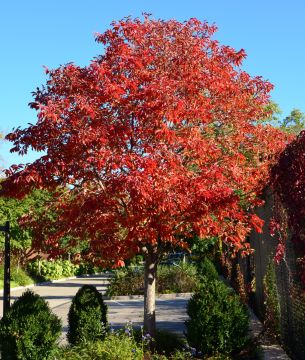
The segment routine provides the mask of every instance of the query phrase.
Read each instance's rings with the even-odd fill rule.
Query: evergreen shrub
[[[219,279],[219,275],[215,266],[213,263],[209,258],[205,257],[204,258],[199,260],[197,264],[197,272],[200,278],[204,276],[211,280],[217,280]]]
[[[88,341],[93,341],[104,338],[107,330],[107,307],[103,300],[102,296],[93,285],[85,285],[79,289],[72,302],[68,315],[68,321],[69,327],[67,336],[69,343],[73,345]]]
[[[203,278],[201,285],[189,301],[187,308],[187,312],[190,318],[186,323],[188,344],[204,355],[211,355],[219,353],[224,354],[228,354],[239,351],[246,344],[248,337],[248,330],[249,322],[247,309],[241,302],[237,295],[221,281]]]
[[[56,343],[61,333],[61,321],[56,315],[52,313],[46,301],[38,295],[28,290],[20,298],[15,301],[6,315],[0,320],[0,346],[3,360],[43,360],[48,359],[56,347]]]

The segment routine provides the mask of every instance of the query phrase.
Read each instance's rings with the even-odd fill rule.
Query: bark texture
[[[144,294],[144,329],[146,334],[150,334],[152,338],[155,338],[156,332],[156,316],[155,312],[156,294],[156,285],[157,263],[158,258],[155,248],[150,248],[146,254],[145,259],[145,280],[144,285],[145,283]]]

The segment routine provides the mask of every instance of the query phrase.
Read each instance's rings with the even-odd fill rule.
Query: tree
[[[284,118],[280,125],[282,130],[286,131],[291,134],[298,135],[301,131],[305,129],[305,114],[303,113],[298,109],[293,109],[290,114],[290,115]]]
[[[6,221],[10,221],[11,245],[11,251],[17,261],[17,265],[21,264],[24,265],[30,256],[31,257],[37,249],[36,247],[32,246],[32,228],[28,226],[23,226],[24,219],[28,214],[35,215],[36,218],[40,217],[46,205],[46,201],[50,200],[50,194],[45,191],[33,190],[32,192],[22,199],[15,199],[3,197],[0,197],[0,224],[4,224]],[[0,233],[0,252],[4,252],[4,236]]]
[[[258,123],[269,114],[266,107],[272,85],[260,77],[252,77],[239,68],[245,56],[244,50],[237,51],[210,38],[217,29],[194,18],[186,22],[154,20],[145,15],[144,20],[127,18],[113,24],[109,30],[96,36],[96,41],[104,46],[104,53],[84,68],[70,63],[53,70],[46,70],[49,77],[45,86],[37,90],[30,106],[38,112],[38,122],[25,129],[17,129],[6,137],[15,144],[11,150],[23,155],[30,148],[45,154],[31,164],[12,166],[7,172],[8,179],[3,183],[2,193],[21,197],[36,187],[55,191],[60,187],[64,190],[55,195],[52,211],[57,214],[55,232],[54,221],[43,221],[44,230],[52,229],[48,242],[55,249],[64,234],[74,239],[88,239],[93,258],[115,266],[137,253],[142,253],[145,258],[144,326],[146,331],[155,336],[155,287],[157,263],[164,249],[173,246],[187,247],[187,239],[197,236],[201,238],[219,236],[231,249],[249,251],[249,244],[244,240],[252,228],[260,230],[263,222],[249,211],[258,203],[257,195],[263,187],[268,176],[269,165],[275,161],[276,155],[285,145],[286,139],[281,131]]]

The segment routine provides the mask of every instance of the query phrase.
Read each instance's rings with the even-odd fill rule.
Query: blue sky
[[[142,1],[64,0],[41,1],[31,0],[8,1],[2,2],[0,9],[1,62],[0,67],[1,90],[0,103],[0,131],[6,133],[16,126],[24,127],[29,123],[36,122],[36,113],[26,105],[31,101],[31,92],[46,81],[43,65],[52,68],[71,61],[84,66],[96,55],[102,51],[101,46],[94,42],[94,32],[103,32],[113,20],[117,20],[129,15],[140,16],[142,12],[152,13],[154,18],[185,20],[194,17],[216,24],[219,29],[215,36],[222,44],[229,45],[237,49],[244,48],[248,55],[243,68],[253,75],[260,75],[272,82],[275,86],[272,96],[282,109],[284,118],[293,108],[298,108],[305,112],[305,2],[301,0],[258,0],[254,1],[238,0],[183,1],[161,0]],[[23,158],[9,153],[10,143],[5,143],[0,146],[1,165],[6,167],[12,164],[32,161],[36,155],[32,154]]]

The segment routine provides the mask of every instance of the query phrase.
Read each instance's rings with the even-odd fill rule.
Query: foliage
[[[110,334],[105,337],[104,341],[88,342],[82,343],[76,346],[72,347],[68,347],[64,349],[58,350],[57,354],[51,358],[53,360],[117,360],[121,359],[132,360],[142,360],[144,354],[142,348],[138,346],[133,338],[124,335]]]
[[[292,134],[297,135],[303,130],[305,130],[305,114],[303,113],[298,109],[293,109],[290,114],[289,116],[285,117],[281,123],[281,128],[285,131]]]
[[[261,120],[261,122],[266,123],[272,124],[274,126],[278,127],[280,123],[280,116],[282,113],[282,111],[278,104],[276,103],[272,100],[270,100],[267,105],[266,108],[268,115],[266,118]]]
[[[224,253],[220,255],[219,262],[219,270],[220,272],[226,279],[231,280],[232,276],[232,260],[228,255],[227,257]]]
[[[157,275],[158,282],[157,283],[157,293],[175,293],[190,292],[194,291],[198,283],[196,276],[196,269],[194,265],[190,264],[183,264],[182,262],[175,266],[158,266]],[[111,280],[106,292],[107,296],[144,294],[144,268],[133,268],[131,267],[118,270],[115,271],[114,276]]]
[[[234,262],[233,262],[231,278],[231,283],[233,287],[239,296],[242,301],[246,304],[248,301],[248,293],[247,291],[244,277],[237,259],[236,258]]]
[[[210,280],[206,279],[202,284],[199,290],[193,295],[188,304],[187,311],[190,318],[186,323],[187,333],[187,337],[189,344],[205,355],[212,355],[218,353],[227,354],[238,351],[244,346],[247,340],[249,323],[247,309],[240,301],[238,297],[222,282],[218,280]]]
[[[25,197],[22,199],[17,199],[2,197],[0,197],[0,223],[4,223],[6,221],[10,221],[11,247],[11,252],[23,266],[30,255],[33,253],[32,248],[32,233],[30,228],[22,226],[22,221],[24,216],[34,211],[38,213],[44,206],[46,202],[51,196],[45,191],[37,190],[35,189]],[[4,251],[4,237],[2,233],[0,235],[0,251]]]
[[[185,356],[185,352],[183,351],[187,346],[186,339],[179,334],[167,330],[161,329],[157,329],[155,339],[151,339],[149,335],[144,335],[143,328],[139,329],[140,328],[134,328],[127,326],[125,332],[131,336],[136,340],[137,344],[143,347],[147,351],[151,350],[149,346],[152,340],[155,344],[154,350],[159,354],[162,354],[166,356],[170,356],[177,352],[183,352]]]
[[[266,108],[272,85],[260,77],[252,77],[240,68],[246,55],[244,50],[237,51],[212,39],[217,27],[193,18],[185,22],[154,20],[145,14],[144,20],[127,18],[112,24],[110,29],[96,36],[96,41],[103,46],[104,53],[92,60],[88,66],[80,67],[71,63],[46,71],[48,75],[46,85],[38,89],[30,106],[37,111],[38,121],[24,129],[18,128],[5,137],[13,143],[12,151],[23,155],[31,148],[42,153],[41,157],[31,164],[13,166],[6,172],[7,178],[2,184],[1,194],[22,197],[36,187],[52,191],[54,198],[46,210],[51,216],[36,217],[35,233],[37,246],[45,244],[55,253],[61,250],[60,245],[64,236],[72,246],[79,241],[88,240],[88,253],[96,259],[114,266],[140,252],[145,254],[146,261],[157,257],[167,247],[187,247],[187,240],[195,235],[202,239],[216,236],[236,250],[250,251],[246,238],[252,228],[261,232],[262,220],[249,211],[259,203],[258,196],[268,178],[270,165],[274,163],[278,153],[286,144],[286,137],[281,131],[257,123],[268,115]],[[247,209],[241,206],[238,190],[242,192]]]
[[[183,352],[182,351],[186,344],[186,340],[179,335],[175,333],[169,331],[158,329],[156,332],[155,343],[156,341],[156,346],[155,350],[160,354],[165,354],[163,355],[169,356],[177,351]]]
[[[19,268],[15,267],[11,267],[11,288],[12,286],[13,288],[12,283],[17,286],[25,286],[33,283],[33,281],[25,271],[20,267]],[[0,288],[2,288],[1,283],[1,281],[4,277],[4,269],[3,265],[0,265]]]
[[[71,63],[54,70],[47,70],[49,77],[46,87],[37,90],[31,107],[37,110],[39,122],[23,130],[18,128],[6,138],[14,143],[13,151],[23,154],[31,147],[37,150],[45,150],[45,154],[32,164],[12,167],[6,174],[10,177],[4,182],[2,192],[11,195],[22,196],[36,186],[55,191],[60,185],[68,190],[58,192],[53,209],[57,212],[58,227],[49,240],[56,248],[59,238],[68,233],[74,238],[93,239],[90,243],[92,251],[97,250],[105,258],[121,259],[139,251],[139,245],[158,242],[184,244],[181,235],[220,236],[227,242],[240,248],[245,246],[244,239],[252,228],[260,229],[260,220],[239,207],[239,198],[233,190],[242,189],[252,207],[257,204],[255,194],[260,191],[268,174],[268,165],[274,161],[274,156],[285,144],[282,134],[271,127],[257,125],[254,121],[267,116],[265,108],[272,85],[258,77],[252,78],[239,68],[245,56],[244,50],[237,51],[210,39],[217,27],[192,19],[184,23],[176,21],[156,21],[146,17],[144,21],[127,19],[112,24],[112,28],[95,39],[105,47],[105,53],[91,62],[89,66],[81,68]],[[46,219],[43,224],[46,230],[54,224]]]
[[[190,292],[194,291],[198,284],[198,280],[196,278],[196,267],[191,264],[181,262],[174,266],[159,266],[157,272],[157,277],[158,281],[157,286],[157,293],[177,293]]]
[[[104,269],[103,267],[97,266],[93,266],[95,265],[91,262],[80,262],[76,267],[76,275],[81,276],[81,275],[90,274],[95,274],[103,271]]]
[[[14,302],[6,316],[3,317],[0,322],[0,343],[2,354],[2,359],[39,360],[49,359],[54,349],[55,344],[59,337],[61,332],[61,322],[59,318],[52,313],[46,301],[38,295],[30,291],[26,291],[21,297]]]
[[[123,360],[128,359],[165,360],[169,359],[174,360],[180,360],[193,359],[189,350],[181,350],[185,344],[185,340],[179,335],[163,330],[158,330],[156,334],[156,350],[154,354],[150,353],[149,344],[151,340],[147,336],[143,335],[143,330],[137,329],[133,329],[128,323],[125,329],[115,331],[111,330],[102,341],[88,342],[84,342],[72,347],[59,348],[52,360],[61,360],[70,359],[68,360],[88,359]]]
[[[58,259],[53,261],[43,260],[36,260],[28,263],[27,268],[30,273],[31,274],[36,277],[40,277],[42,280],[46,281],[58,279],[65,277],[69,277],[74,276],[78,273],[78,265],[74,265],[74,264],[67,260],[62,260]]]
[[[268,331],[269,335],[274,336],[278,338],[280,335],[280,311],[279,298],[277,290],[276,281],[276,277],[274,264],[272,260],[270,260],[267,266],[266,274],[263,281],[264,288],[265,302],[264,301],[265,307],[265,314],[264,325],[266,330]]]
[[[197,271],[200,278],[205,277],[211,280],[215,280],[219,279],[219,275],[214,264],[213,263],[209,258],[205,257],[202,259],[200,259],[197,263]]]
[[[53,260],[47,260],[43,259],[39,260],[29,262],[27,265],[27,269],[31,276],[39,281],[48,281],[68,277],[85,275],[86,274],[93,274],[101,272],[103,269],[100,267],[95,266],[91,263],[87,262],[82,262],[75,264],[68,260],[63,260],[59,259]]]
[[[275,127],[279,128],[283,131],[289,134],[293,135],[297,135],[303,130],[305,130],[305,114],[298,109],[293,109],[288,116],[283,119],[280,118],[282,113],[282,111],[277,103],[271,100],[266,107],[266,109],[269,114],[266,118],[261,121],[263,123],[271,124]]]
[[[77,293],[73,299],[68,315],[69,330],[68,331],[67,337],[70,344],[75,344],[88,341],[94,341],[104,337],[107,330],[107,307],[104,302],[102,296],[93,285],[84,285]]]
[[[304,233],[305,211],[305,204],[304,200],[305,192],[305,131],[302,131],[293,142],[288,145],[281,155],[277,165],[272,169],[272,187],[274,195],[274,217],[270,223],[271,235],[277,235],[279,241],[275,258],[278,263],[285,255],[285,243],[288,237],[288,229],[292,236],[292,240],[295,245],[296,252],[298,257],[299,274],[301,283],[305,286],[305,240]]]

